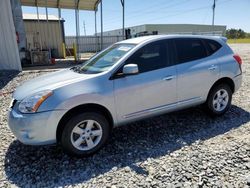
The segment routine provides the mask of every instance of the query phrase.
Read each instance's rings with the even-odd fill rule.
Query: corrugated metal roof
[[[23,20],[38,20],[38,18],[37,14],[29,14],[23,13]],[[58,21],[59,18],[57,16],[53,15],[48,15],[48,20],[53,21]],[[42,14],[39,14],[39,20],[46,20],[46,15]]]
[[[68,9],[75,9],[76,7],[76,2],[79,2],[78,7],[81,10],[95,10],[97,6],[98,5],[100,0],[76,0],[78,1],[72,0],[47,0],[47,7],[52,8],[59,8],[57,7]],[[21,5],[24,6],[31,6],[46,7],[46,1],[44,0],[21,0]]]

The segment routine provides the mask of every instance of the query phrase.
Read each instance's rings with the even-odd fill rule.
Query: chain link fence
[[[97,52],[101,50],[101,37],[99,36],[81,36],[78,38],[79,42],[79,53],[92,52]],[[121,36],[103,36],[103,48],[105,48],[115,43],[123,40],[123,37]],[[67,49],[73,48],[73,44],[76,44],[76,37],[74,36],[65,36],[66,48],[69,48]]]

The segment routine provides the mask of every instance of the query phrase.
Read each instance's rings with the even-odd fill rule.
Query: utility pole
[[[83,21],[84,33],[85,37],[86,35],[86,26],[84,25],[86,25],[85,22],[86,21]]]
[[[123,16],[122,14],[123,19],[122,32],[123,39],[125,39],[125,0],[119,0],[121,1]]]
[[[215,15],[216,1],[217,0],[214,0],[213,7],[212,5],[213,12],[212,25],[213,27],[214,25]]]

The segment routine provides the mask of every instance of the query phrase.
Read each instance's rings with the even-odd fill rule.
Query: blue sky
[[[212,8],[213,0],[153,0],[125,0],[125,25],[126,27],[144,24],[197,24],[211,24],[212,20]],[[217,0],[215,23],[217,25],[225,25],[229,28],[240,28],[247,32],[250,32],[250,0]],[[104,31],[121,28],[122,26],[122,8],[119,0],[103,0],[103,9]],[[94,12],[90,11],[80,11],[80,32],[82,36],[84,34],[83,23],[84,21],[86,25],[86,31],[88,35],[94,34]],[[65,35],[75,35],[75,15],[74,10],[62,9],[62,16],[65,20]],[[23,13],[36,13],[36,8],[32,7],[23,7]],[[100,30],[100,11],[98,10],[97,17],[98,33]],[[57,15],[58,13],[57,9],[48,9],[49,14]],[[39,8],[40,14],[45,14],[45,8]]]

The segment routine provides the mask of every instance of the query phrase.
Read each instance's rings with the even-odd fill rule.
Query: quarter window
[[[215,53],[217,51],[223,46],[217,42],[213,40],[208,39],[204,39],[205,43],[206,43],[209,55],[211,55]]]
[[[175,39],[176,49],[179,63],[183,63],[196,60],[203,58],[207,56],[206,50],[203,45],[201,40],[199,39]]]

